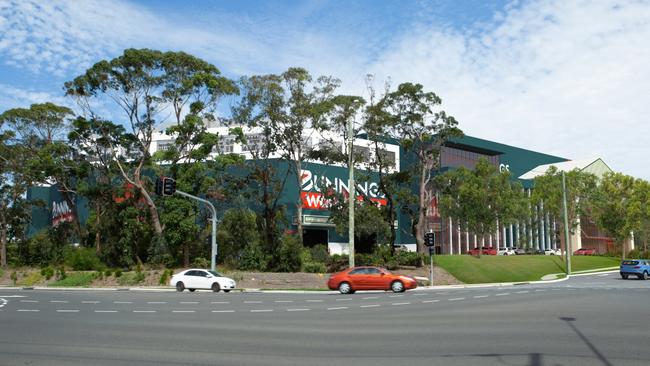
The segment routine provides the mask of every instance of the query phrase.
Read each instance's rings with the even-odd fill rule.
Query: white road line
[[[365,297],[361,299],[365,300],[373,299],[377,299],[380,297]]]
[[[285,311],[292,312],[309,311],[312,309],[302,308],[296,308],[294,309],[288,309]]]
[[[329,311],[334,310],[341,310],[348,309],[348,307],[328,307],[330,308],[325,309]]]
[[[456,301],[463,300],[466,298],[462,297],[460,298],[451,298],[447,300],[449,301]]]
[[[478,296],[473,296],[473,298],[485,298],[490,296],[488,295],[476,295]]]
[[[306,302],[316,303],[323,302],[323,300],[306,300]]]
[[[113,310],[94,310],[95,313],[116,313],[119,311]]]
[[[172,313],[194,313],[197,311],[193,310],[172,310]]]
[[[421,293],[417,293],[419,294],[415,294],[412,296],[425,296],[428,294]]]
[[[197,304],[200,302],[189,302],[185,301],[187,302],[180,302],[180,304]]]
[[[438,302],[441,300],[436,299],[434,300],[423,300],[422,303],[433,303]]]
[[[134,302],[128,301],[115,301],[112,303],[117,304],[131,304]]]
[[[35,309],[18,309],[15,311],[20,312],[38,312],[41,310]]]
[[[133,313],[156,313],[156,310],[133,310]]]
[[[378,304],[373,304],[369,305],[363,305],[359,306],[362,308],[366,308],[379,307],[382,305]]]
[[[518,291],[514,293],[518,294],[522,294],[529,293],[529,291]]]
[[[605,277],[610,275],[608,274],[600,274],[602,275],[598,275],[598,277]]]
[[[499,293],[494,296],[503,296],[510,295],[510,293]]]
[[[346,299],[336,299],[336,301],[350,301],[353,299],[349,298],[344,298]]]
[[[225,301],[214,301],[216,302],[211,302],[211,304],[228,304],[231,302]]]
[[[85,304],[97,304],[101,302],[99,301],[83,301],[80,303]]]
[[[254,310],[250,310],[250,312],[255,313],[268,312],[272,312],[275,310],[271,309],[252,309]]]
[[[402,297],[405,295],[391,295],[388,297],[393,298],[398,297]]]
[[[390,305],[397,306],[404,305],[408,305],[412,303],[409,302],[402,302],[398,303],[393,303]]]
[[[263,302],[261,301],[244,301],[245,304],[260,304]]]
[[[277,303],[293,303],[293,301],[291,300],[277,300],[273,302]]]
[[[76,313],[80,311],[81,310],[71,309],[65,309],[61,310],[56,310],[57,312],[64,313]]]
[[[543,289],[539,289],[535,290],[535,292],[544,292],[547,290]]]
[[[234,310],[212,310],[212,313],[233,313],[236,311]]]
[[[165,301],[159,301],[155,302],[147,302],[147,304],[167,304],[167,302]]]
[[[68,301],[56,300],[51,300],[50,303],[68,303]]]
[[[40,301],[34,300],[20,300],[21,303],[37,303]]]

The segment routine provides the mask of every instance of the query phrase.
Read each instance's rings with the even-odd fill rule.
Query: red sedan
[[[468,255],[478,256],[479,254],[484,255],[497,255],[497,251],[496,248],[490,247],[484,247],[480,248],[474,248],[468,251],[467,252]]]
[[[413,289],[417,287],[417,282],[413,277],[396,274],[394,274],[383,268],[363,266],[364,267],[356,267],[339,272],[331,275],[328,281],[328,287],[332,290],[338,290],[343,294],[351,294],[358,290],[391,290],[394,292],[403,292],[407,289]]]
[[[581,248],[572,253],[575,255],[594,255],[596,254],[596,250],[593,248]]]

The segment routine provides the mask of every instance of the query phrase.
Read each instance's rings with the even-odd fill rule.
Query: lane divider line
[[[40,310],[36,309],[18,309],[15,311],[20,312],[40,312]]]
[[[85,304],[98,304],[101,302],[99,301],[83,301],[80,303]]]
[[[366,308],[379,307],[382,305],[378,304],[372,304],[368,305],[363,305],[359,306],[362,308]]]
[[[50,300],[50,303],[68,303],[68,301],[60,300]]]
[[[334,310],[341,310],[348,309],[348,307],[328,307],[330,308],[325,309],[329,311]]]
[[[293,303],[293,301],[291,300],[277,300],[273,302],[277,303]]]
[[[249,311],[252,313],[257,313],[268,312],[272,312],[275,310],[271,309],[254,309]]]
[[[20,300],[21,303],[37,303],[40,301],[34,300]]]
[[[292,312],[296,312],[309,311],[312,309],[302,308],[296,308],[292,309],[288,309],[285,311]]]
[[[510,293],[499,293],[494,296],[503,296],[510,295]]]
[[[197,311],[193,310],[172,310],[172,313],[194,313]]]
[[[441,301],[438,299],[433,299],[435,300],[423,300],[422,303],[433,303]]]
[[[165,301],[154,301],[150,302],[147,302],[147,304],[167,304],[167,302]]]
[[[486,298],[490,296],[488,295],[476,295],[478,296],[474,296],[472,297],[477,299],[480,298]]]
[[[408,305],[412,303],[409,302],[402,302],[398,303],[393,303],[390,305],[397,306],[404,305]]]
[[[213,310],[210,312],[215,313],[233,313],[236,311],[234,310]]]
[[[155,313],[158,311],[154,310],[133,310],[133,313]]]
[[[71,309],[59,309],[55,311],[58,311],[56,312],[65,313],[77,313],[81,310]]]
[[[449,301],[458,301],[466,299],[463,297],[459,298],[451,298],[447,300]]]
[[[94,310],[95,313],[118,313],[118,311],[114,310]]]

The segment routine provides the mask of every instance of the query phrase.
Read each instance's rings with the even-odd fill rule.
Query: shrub
[[[122,275],[122,271],[121,269],[117,269],[116,271],[115,269],[114,275],[116,278],[120,278]]]
[[[634,250],[629,251],[626,257],[626,258],[635,259],[646,259],[649,257],[650,253],[650,252],[645,252],[641,250],[637,249],[632,249]]]
[[[239,269],[243,270],[252,271],[263,271],[267,270],[269,258],[264,251],[261,245],[256,243],[252,243],[247,245],[243,253],[239,262]]]
[[[22,286],[32,286],[37,283],[41,281],[42,277],[40,273],[36,272],[32,272],[32,273],[22,278],[23,279],[17,283]]]
[[[389,270],[396,270],[400,267],[399,266],[398,262],[393,259],[392,259],[385,263],[385,268]]]
[[[57,280],[63,280],[67,278],[67,273],[66,275],[65,269],[63,266],[59,266],[57,270],[56,276],[57,274]]]
[[[45,280],[50,280],[54,275],[55,274],[55,270],[50,266],[41,269],[41,275],[47,279]]]
[[[89,286],[96,277],[96,273],[75,273],[61,279],[54,283],[48,286],[61,287],[85,287]]]
[[[66,265],[72,268],[73,270],[78,271],[103,270],[104,266],[100,260],[97,256],[94,249],[90,248],[71,248],[65,252],[65,261]]]
[[[118,281],[117,281],[119,285],[136,285],[141,283],[144,281],[145,277],[144,273],[140,272],[127,272],[129,273],[125,273],[119,277]]]
[[[394,258],[399,265],[406,266],[410,266],[421,267],[423,260],[423,255],[419,253],[415,252],[397,251]]]
[[[282,237],[279,251],[278,266],[277,270],[281,272],[295,272],[300,270],[302,265],[301,255],[302,251],[302,245],[295,235],[286,234]]]
[[[327,263],[327,272],[338,272],[343,270],[348,267],[349,260],[348,255],[344,255],[334,254],[328,258]]]
[[[104,272],[104,276],[106,277],[110,277],[112,275],[112,271],[110,269],[106,269]]]
[[[161,285],[166,285],[169,281],[170,277],[173,275],[173,270],[169,269],[165,269],[162,274],[160,278],[159,283]]]
[[[330,256],[328,251],[328,247],[322,243],[311,248],[310,249],[311,258],[313,262],[323,263],[327,263],[328,260]]]
[[[17,286],[16,285],[18,278],[18,276],[16,271],[13,271],[10,276],[11,281],[12,279],[13,285],[13,286]]]
[[[303,271],[309,273],[323,273],[327,272],[327,268],[325,264],[324,263],[314,262],[308,262],[303,264]]]
[[[196,268],[209,268],[211,264],[210,261],[202,257],[196,257],[192,263],[192,266]]]

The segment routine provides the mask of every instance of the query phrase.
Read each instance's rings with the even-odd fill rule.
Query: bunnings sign
[[[312,170],[303,169],[301,172],[301,186],[300,191],[303,208],[315,210],[328,210],[331,204],[324,194],[327,190],[332,190],[337,193],[342,194],[347,198],[349,194],[349,186],[347,178],[342,178],[330,172],[321,173],[320,175],[313,173]],[[384,195],[379,191],[378,183],[374,182],[364,182],[356,184],[357,190],[362,195],[355,198],[359,201],[363,201],[365,197],[380,206],[385,206],[387,202]]]

